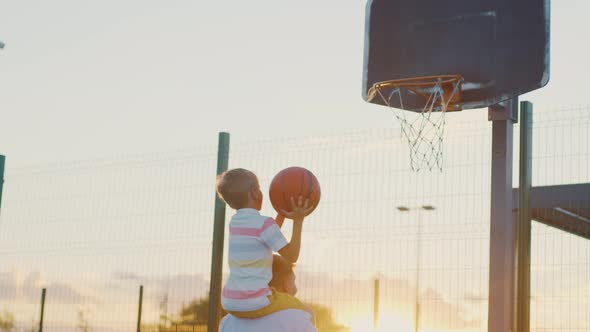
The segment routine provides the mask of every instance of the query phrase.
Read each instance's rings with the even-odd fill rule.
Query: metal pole
[[[423,211],[432,211],[436,209],[433,205],[424,205],[418,208],[411,208],[404,206],[398,206],[397,209],[401,212],[407,212],[417,210],[419,214],[417,234],[416,275],[415,300],[415,308],[414,327],[414,331],[417,332],[420,330],[420,321],[421,313],[420,292],[421,267],[422,235],[422,227]]]
[[[532,173],[532,138],[533,116],[533,107],[531,102],[524,101],[519,104],[521,108],[520,113],[521,118],[520,123],[519,181],[518,200],[518,251],[517,274],[516,323],[518,332],[529,332],[530,328],[530,261],[531,239],[531,201]]]
[[[421,313],[420,302],[420,294],[421,260],[422,224],[422,209],[418,211],[419,214],[418,224],[417,245],[416,279],[415,300],[415,322],[414,326],[415,328],[415,332],[418,332],[420,328],[420,317]]]
[[[1,155],[0,155],[0,210],[1,212],[2,195],[4,179],[5,158],[5,156]]]
[[[139,303],[138,310],[137,327],[136,331],[139,332],[141,331],[141,322],[142,310],[143,292],[143,285],[140,285],[139,294]]]
[[[378,276],[374,281],[374,301],[373,324],[373,328],[375,332],[376,332],[378,328],[379,316],[379,292],[380,280]]]
[[[489,108],[489,119],[492,123],[491,194],[490,229],[490,253],[488,327],[488,332],[504,332],[513,331],[514,297],[514,272],[515,262],[516,232],[512,216],[512,178],[513,138],[513,125],[517,119],[518,98],[514,98],[503,104],[498,104]]]
[[[215,194],[214,224],[212,250],[211,271],[209,299],[209,309],[208,332],[217,332],[221,313],[221,293],[223,253],[225,224],[225,214],[226,210],[225,203]],[[229,147],[230,137],[229,133],[221,132],[219,135],[218,152],[217,169],[217,176],[227,170],[229,158]]]
[[[42,289],[41,306],[40,316],[39,327],[39,332],[43,332],[44,311],[44,310],[46,294],[46,288],[44,288]]]

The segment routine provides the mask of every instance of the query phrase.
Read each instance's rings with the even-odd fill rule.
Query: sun
[[[359,316],[351,321],[350,326],[352,332],[411,332],[415,332],[414,322],[412,317],[407,317],[400,314],[392,313],[385,313],[379,316],[376,331],[373,327],[373,318],[371,315]],[[424,327],[418,332],[449,332],[451,331]]]
[[[413,322],[409,319],[400,315],[392,314],[394,313],[382,314],[378,320],[376,332],[389,332],[393,331],[400,332],[414,332]],[[373,318],[369,315],[363,316],[353,319],[350,324],[351,332],[370,332],[374,331],[373,326]]]

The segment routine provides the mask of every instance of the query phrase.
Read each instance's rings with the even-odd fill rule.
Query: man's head
[[[295,282],[296,278],[293,269],[294,265],[279,255],[273,255],[272,272],[273,276],[268,286],[274,287],[277,291],[289,294],[294,296],[297,292],[297,288]]]
[[[263,197],[260,188],[258,180],[255,174],[245,169],[237,168],[225,172],[218,176],[217,181],[217,193],[229,206],[236,210],[244,208],[253,208],[261,210]]]

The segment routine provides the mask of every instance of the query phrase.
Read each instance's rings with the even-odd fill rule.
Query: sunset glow
[[[407,332],[413,331],[413,323],[411,318],[404,317],[393,313],[388,313],[381,316],[378,321],[376,332],[383,332],[400,331],[400,332],[409,331]],[[369,315],[365,316],[360,316],[356,318],[351,321],[351,332],[362,332],[373,331],[373,317]]]

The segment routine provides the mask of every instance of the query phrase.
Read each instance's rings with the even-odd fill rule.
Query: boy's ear
[[[261,195],[261,193],[259,189],[254,187],[250,189],[250,193],[251,197],[255,200],[259,200]]]

